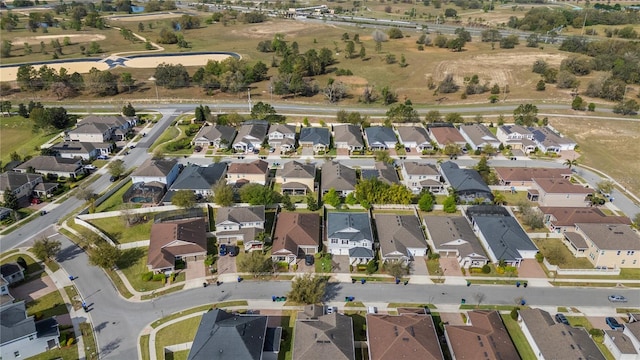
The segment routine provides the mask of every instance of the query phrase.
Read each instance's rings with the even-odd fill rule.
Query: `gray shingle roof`
[[[376,227],[381,251],[384,256],[394,252],[398,252],[405,256],[408,256],[407,248],[427,248],[427,243],[422,230],[420,222],[416,216],[412,215],[377,214],[375,217]]]
[[[355,241],[363,239],[373,240],[372,235],[371,224],[368,213],[334,212],[330,212],[327,217],[327,238],[332,238],[347,239]]]
[[[37,174],[25,173],[21,173],[10,171],[0,174],[0,191],[3,191],[8,188],[13,191],[17,189],[22,186],[28,182],[34,181],[43,176]]]
[[[239,130],[234,143],[237,143],[244,140],[247,137],[257,138],[260,142],[266,137],[268,128],[268,122],[264,121],[259,121],[256,120],[243,123]]]
[[[273,133],[278,132],[284,135],[291,134],[295,134],[296,130],[296,126],[295,125],[283,124],[275,124],[269,127],[268,135]]]
[[[334,143],[342,142],[346,142],[350,146],[360,147],[364,146],[360,126],[349,124],[345,124],[341,125],[334,125]]]
[[[225,176],[227,164],[222,162],[220,163],[213,163],[206,167],[193,164],[185,167],[178,177],[170,187],[171,190],[209,190],[221,179]]]
[[[439,173],[434,165],[426,163],[418,162],[412,161],[414,162],[403,162],[403,166],[405,170],[408,175],[420,175],[431,176],[438,175]]]
[[[396,128],[399,136],[399,140],[404,143],[405,142],[415,142],[419,144],[432,142],[425,128],[420,126],[399,126]]]
[[[392,128],[380,126],[373,126],[365,129],[365,132],[369,146],[371,146],[374,144],[379,143],[383,144],[389,142],[397,142],[397,138]]]
[[[362,247],[354,247],[349,249],[349,257],[356,258],[373,258],[374,256],[373,250],[368,248]]]
[[[467,125],[460,125],[460,132],[466,134],[472,141],[476,146],[480,145],[484,143],[499,143],[499,141],[484,125],[478,124],[471,124]]]
[[[230,221],[236,223],[257,222],[261,222],[265,221],[265,206],[250,206],[248,207],[222,207],[217,209],[216,218],[216,224],[219,224],[225,221]]]
[[[325,162],[322,167],[322,172],[321,176],[322,182],[321,184],[322,188],[327,190],[333,188],[339,191],[346,190],[354,190],[356,183],[356,171],[337,162],[333,161],[329,162]]]
[[[205,138],[210,141],[214,141],[217,139],[226,140],[228,144],[231,144],[233,141],[237,132],[235,128],[230,126],[220,125],[215,125],[213,126],[206,126],[200,129],[199,133],[195,137],[195,139],[201,138]]]
[[[344,314],[334,313],[312,318],[304,317],[304,313],[300,313],[295,328],[293,355],[293,360],[323,360],[327,359],[338,360],[353,360],[355,357],[355,352],[353,336],[353,326],[352,319]]]
[[[476,170],[470,169],[460,169],[456,163],[448,161],[441,164],[441,171],[446,181],[459,193],[471,192],[486,193],[486,197],[492,199],[492,195],[491,190]]]
[[[315,145],[320,144],[327,146],[331,145],[330,144],[330,134],[329,129],[320,127],[305,127],[301,129],[299,137],[299,142],[311,142]]]
[[[216,309],[203,314],[187,360],[235,360],[239,359],[248,360],[261,360],[266,336],[267,324],[267,317],[254,315],[235,315],[220,309]]]
[[[11,341],[31,334],[35,334],[36,332],[35,322],[33,317],[27,317],[26,313],[26,309],[24,301],[20,301],[12,304],[3,306],[0,310],[0,344],[4,344]]]
[[[579,223],[575,225],[592,241],[597,245],[600,250],[629,250],[640,251],[640,236],[629,225],[623,224],[593,224]]]
[[[312,163],[306,164],[295,161],[291,161],[284,164],[282,169],[277,169],[276,176],[282,177],[293,178],[315,178],[315,164]]]
[[[148,159],[135,170],[132,174],[132,176],[149,177],[163,177],[167,176],[178,162],[176,159]]]
[[[467,220],[461,216],[456,217],[436,216],[425,216],[424,221],[431,241],[432,241],[436,251],[445,250],[457,250],[460,257],[464,258],[471,255],[476,254],[486,259],[485,252]]]
[[[80,168],[81,164],[80,160],[76,159],[70,159],[51,156],[37,156],[14,168],[20,170],[27,170],[30,166],[37,171],[48,172],[46,171],[61,172],[74,172]]]
[[[103,123],[86,123],[82,122],[74,129],[68,132],[71,134],[103,134],[111,130],[111,126]]]

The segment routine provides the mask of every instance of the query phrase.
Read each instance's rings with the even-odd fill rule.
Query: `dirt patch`
[[[90,69],[94,67],[100,70],[106,70],[109,68],[107,64],[103,62],[89,61],[83,61],[79,62],[70,62],[50,63],[45,65],[59,73],[60,69],[63,68],[67,69],[69,73],[77,72],[80,73],[88,73]],[[12,66],[10,67],[0,68],[0,78],[4,81],[15,81],[17,76],[18,66]],[[44,65],[35,65],[33,66],[36,71]]]
[[[104,35],[100,34],[65,34],[63,35],[45,35],[37,36],[21,37],[17,37],[10,41],[15,44],[20,44],[27,43],[31,45],[34,44],[40,44],[41,41],[43,41],[47,44],[53,40],[63,40],[66,36],[70,39],[72,43],[87,43],[93,41],[99,41],[107,39]]]
[[[176,65],[181,64],[184,66],[202,66],[206,65],[208,60],[218,61],[220,62],[231,56],[223,54],[207,54],[205,55],[187,55],[175,56],[141,57],[125,61],[126,67],[135,68],[154,68],[163,63]]]
[[[339,76],[337,80],[347,85],[358,87],[366,86],[369,83],[368,80],[362,77],[356,76]]]
[[[498,53],[474,55],[468,58],[442,61],[436,66],[434,74],[425,74],[425,79],[433,76],[434,80],[441,81],[448,74],[453,74],[457,84],[464,84],[464,77],[469,77],[475,74],[479,76],[481,82],[496,83],[501,86],[507,85],[514,86],[522,86],[527,84],[516,80],[522,77],[515,76],[526,68],[528,70],[537,59],[545,60],[550,66],[558,67],[565,56],[557,54],[521,54],[509,52],[500,52]]]
[[[280,22],[273,22],[269,21],[251,26],[243,27],[245,28],[231,30],[231,34],[243,36],[252,39],[262,39],[267,38],[271,39],[277,33],[285,35],[285,38],[295,38],[296,35],[303,35],[317,33],[320,37],[323,32],[322,29],[326,29],[328,25],[324,24],[313,24],[300,21],[289,21],[285,26]]]

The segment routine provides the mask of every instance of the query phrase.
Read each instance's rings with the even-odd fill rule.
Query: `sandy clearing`
[[[17,37],[12,40],[11,39],[12,43],[17,44],[29,43],[30,44],[38,44],[42,41],[48,42],[55,39],[63,40],[66,37],[70,38],[72,42],[79,43],[104,40],[107,38],[101,34],[66,34],[64,35],[47,35],[24,37]]]
[[[463,84],[465,76],[470,76],[477,74],[482,82],[496,83],[501,86],[509,84],[517,84],[515,75],[523,69],[533,64],[535,60],[541,59],[553,66],[559,66],[565,56],[557,54],[527,54],[505,53],[499,53],[495,54],[488,54],[476,55],[466,59],[450,60],[440,62],[436,67],[434,74],[426,74],[425,79],[432,75],[435,81],[440,81],[444,78],[446,74],[454,74],[454,79],[459,84]]]
[[[155,57],[144,57],[131,59],[124,62],[127,67],[136,68],[154,68],[163,63],[176,65],[181,64],[184,66],[205,66],[208,60],[222,61],[231,56],[228,55],[220,54],[207,54],[205,55],[194,55]]]
[[[80,73],[88,73],[90,69],[94,67],[100,70],[107,70],[109,66],[105,63],[93,61],[85,61],[81,62],[68,62],[37,65],[32,66],[37,70],[44,65],[46,65],[51,68],[59,72],[60,68],[66,68],[69,73],[77,72]],[[0,68],[0,79],[3,81],[15,81],[17,76],[18,66],[14,67],[10,67]]]
[[[321,24],[315,24],[297,21],[290,21],[283,25],[283,23],[269,22],[262,23],[247,27],[240,30],[234,30],[230,32],[232,33],[255,39],[268,38],[272,38],[277,33],[293,36],[295,39],[295,34],[302,33],[322,33],[322,29],[333,25]]]
[[[169,19],[172,18],[180,17],[184,14],[176,13],[163,13],[165,14],[143,15],[113,17],[109,17],[109,20],[127,22],[135,22],[155,20]]]

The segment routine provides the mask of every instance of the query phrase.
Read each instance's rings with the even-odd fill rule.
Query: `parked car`
[[[559,313],[555,315],[555,318],[558,323],[560,323],[564,324],[569,325],[569,324],[568,320],[564,314]]]
[[[114,176],[110,176],[110,182],[114,182],[118,180],[118,177]]]
[[[229,255],[232,257],[234,257],[238,255],[239,249],[237,246],[229,246],[228,249]]]
[[[32,205],[36,205],[42,203],[42,200],[36,197],[34,197],[33,199],[32,197],[31,203]]]
[[[313,265],[315,260],[314,255],[310,254],[306,254],[308,255],[305,255],[305,265],[310,266],[312,266]]]
[[[97,168],[96,166],[89,164],[90,165],[86,165],[85,164],[84,169],[92,171],[92,170],[96,170]]]
[[[219,256],[223,256],[227,255],[227,246],[225,244],[221,244],[219,247]]]
[[[327,314],[331,314],[335,312],[337,312],[337,307],[331,306],[325,306],[325,313]]]
[[[619,323],[618,322],[615,318],[611,317],[607,317],[605,320],[608,326],[613,330],[623,330],[624,328],[624,326]]]
[[[108,160],[109,158],[108,156],[104,155],[100,155],[95,159],[102,160]]]
[[[41,217],[42,216],[43,216],[47,214],[47,211],[43,210],[40,212]]]
[[[620,295],[610,295],[608,298],[610,302],[621,302],[626,303],[627,301],[627,300],[624,296]]]

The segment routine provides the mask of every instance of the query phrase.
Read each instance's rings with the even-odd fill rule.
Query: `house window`
[[[334,244],[338,244],[338,240],[336,239],[331,239],[331,243]]]
[[[605,251],[601,251],[600,254],[601,255],[605,255]]]
[[[617,255],[621,255],[621,251],[617,251]]]
[[[635,254],[635,251],[627,251],[627,255],[630,256]]]
[[[345,245],[349,243],[349,241],[345,239],[343,239],[342,242],[343,245]]]

